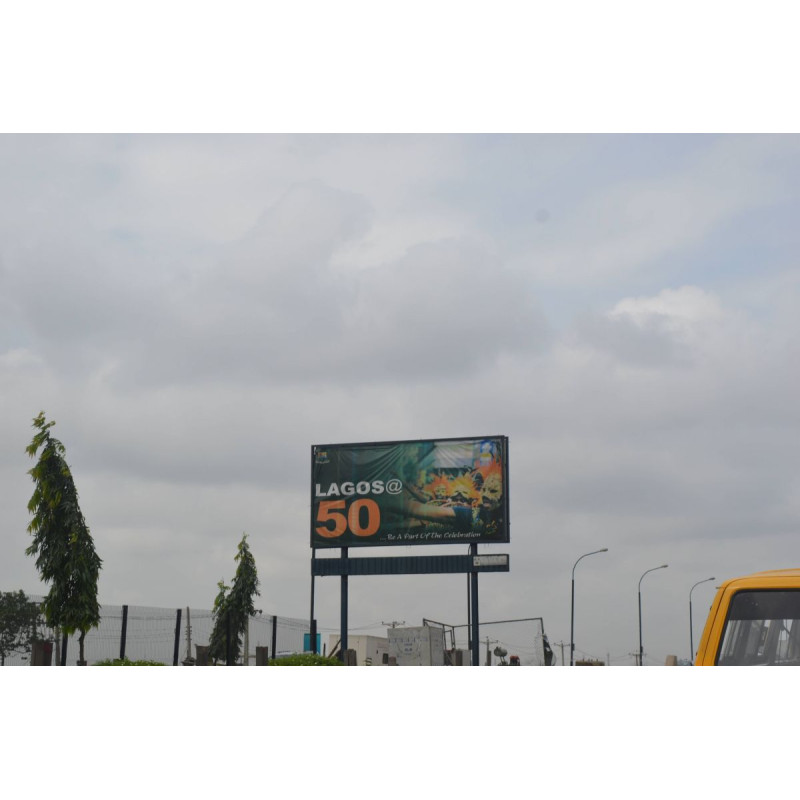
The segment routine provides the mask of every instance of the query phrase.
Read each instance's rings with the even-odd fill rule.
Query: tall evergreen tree
[[[36,487],[27,507],[32,517],[28,530],[34,539],[25,553],[36,557],[36,566],[43,581],[52,584],[42,606],[46,622],[51,627],[59,627],[67,636],[79,631],[79,661],[84,662],[84,640],[88,630],[100,624],[100,611],[97,595],[97,584],[102,561],[96,553],[93,541],[78,503],[78,495],[72,475],[64,457],[65,449],[61,442],[51,436],[50,429],[55,423],[46,421],[43,411],[32,421],[36,432],[26,451],[31,458],[39,457],[36,465],[29,472]]]
[[[215,663],[226,660],[227,629],[226,606],[227,593],[230,588],[221,579],[218,583],[218,593],[214,601],[212,612],[213,624],[209,645],[208,657]]]
[[[226,650],[227,636],[230,636],[232,662],[238,661],[241,651],[242,640],[249,621],[249,617],[256,613],[254,598],[260,594],[255,560],[247,543],[246,532],[240,541],[235,558],[237,566],[233,583],[229,590],[221,580],[218,584],[219,592],[214,604],[214,625],[210,642],[209,656],[215,660],[226,660]]]

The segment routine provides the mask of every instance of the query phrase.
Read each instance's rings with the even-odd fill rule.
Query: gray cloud
[[[308,610],[309,449],[311,444],[507,433],[511,443],[512,571],[486,582],[481,598],[483,618],[542,615],[553,642],[567,637],[569,577],[574,558],[598,546],[610,547],[602,562],[582,563],[579,649],[626,664],[636,644],[635,587],[643,570],[668,560],[671,567],[648,586],[648,615],[657,624],[647,641],[652,664],[686,652],[685,594],[695,580],[791,563],[799,515],[796,457],[800,422],[797,409],[797,237],[797,137],[477,137],[463,136],[31,137],[0,137],[0,294],[0,475],[2,479],[0,581],[6,589],[40,587],[26,557],[30,421],[41,408],[55,419],[81,494],[82,506],[105,562],[101,587],[105,601],[208,608],[218,579],[231,574],[236,541],[246,530],[267,584],[262,606],[270,613],[303,616]],[[352,581],[351,617],[355,626],[387,619],[465,621],[464,579],[397,577],[394,581]],[[338,622],[338,586],[320,581],[320,624],[334,630]]]
[[[691,353],[684,343],[675,340],[659,316],[652,317],[643,325],[638,325],[628,318],[615,318],[597,314],[585,316],[576,323],[575,336],[577,341],[601,353],[607,353],[616,360],[639,367],[657,369],[685,364]]]

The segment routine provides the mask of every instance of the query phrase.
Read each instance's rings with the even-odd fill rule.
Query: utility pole
[[[186,607],[186,654],[184,664],[188,665],[191,660],[191,632],[190,611],[189,607]]]
[[[381,625],[388,627],[395,628],[399,625],[404,625],[406,621],[393,621],[389,623],[381,621]]]
[[[490,641],[489,637],[487,635],[486,644],[486,666],[491,666],[491,660],[490,643],[495,644],[499,643],[499,640],[494,640]]]
[[[561,658],[562,666],[567,665],[567,663],[564,658],[564,647],[567,646],[567,643],[563,642],[554,643],[556,646],[560,647],[561,651]]]

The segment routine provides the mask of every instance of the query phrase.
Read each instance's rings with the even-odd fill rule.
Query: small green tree
[[[246,532],[240,541],[235,558],[237,566],[233,584],[229,589],[222,580],[218,584],[219,592],[215,600],[213,613],[214,623],[209,648],[209,657],[215,661],[226,660],[226,652],[227,636],[230,635],[231,657],[234,662],[239,659],[243,637],[249,621],[249,617],[256,613],[254,598],[260,594],[255,560],[247,543]]]
[[[218,593],[214,601],[212,612],[213,626],[209,644],[208,658],[216,664],[219,660],[226,660],[227,627],[226,610],[226,599],[229,588],[222,579],[218,583]]]
[[[100,624],[100,611],[97,595],[97,584],[102,561],[96,554],[93,541],[78,503],[78,495],[72,475],[64,457],[65,449],[61,442],[51,436],[49,429],[56,423],[46,421],[43,411],[32,421],[36,432],[26,451],[31,458],[39,457],[36,464],[29,472],[36,487],[27,507],[32,517],[28,530],[34,539],[25,553],[36,557],[36,566],[43,581],[52,584],[42,605],[46,622],[51,627],[59,627],[67,636],[79,631],[79,660],[84,663],[84,640],[88,630]]]
[[[31,601],[23,591],[0,593],[0,666],[4,666],[6,657],[14,653],[24,654],[32,651],[32,643],[36,636],[36,627],[41,615],[39,605]]]

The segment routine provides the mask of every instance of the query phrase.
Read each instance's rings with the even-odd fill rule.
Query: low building
[[[445,665],[445,642],[444,631],[441,627],[421,626],[420,627],[396,628],[389,629],[389,654],[396,659],[396,663],[401,666],[440,666]]]

